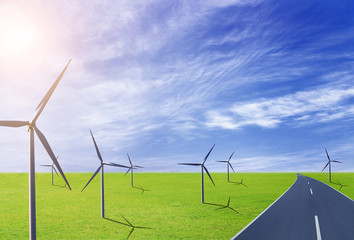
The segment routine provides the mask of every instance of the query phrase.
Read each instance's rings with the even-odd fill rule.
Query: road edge
[[[297,181],[300,174],[298,172],[297,177],[293,184],[279,197],[264,210],[255,218],[247,225],[242,229],[235,235],[229,240],[234,240],[245,230],[254,222],[272,206],[284,195],[290,190]]]
[[[339,191],[333,187],[329,185],[328,184],[321,181],[317,179],[304,175],[302,175],[312,179],[317,181],[321,183],[326,185],[339,193],[350,200],[354,202],[354,200],[350,198],[350,197]]]

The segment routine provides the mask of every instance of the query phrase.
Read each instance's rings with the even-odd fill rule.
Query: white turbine
[[[47,140],[41,131],[36,127],[36,121],[45,107],[47,103],[66,70],[69,65],[71,61],[71,59],[61,73],[37,107],[32,121],[0,121],[0,126],[11,127],[20,127],[27,126],[28,128],[30,142],[29,167],[29,229],[29,235],[32,240],[36,239],[36,215],[35,192],[35,162],[34,139],[34,131],[43,145],[58,170],[68,186],[71,191],[71,188],[51,148]]]

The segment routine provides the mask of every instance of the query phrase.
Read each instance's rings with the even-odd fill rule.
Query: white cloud
[[[349,105],[344,101],[354,97],[354,88],[335,89],[325,88],[308,91],[303,91],[275,98],[261,99],[253,101],[235,103],[227,109],[217,109],[206,112],[206,126],[211,127],[218,127],[226,129],[237,129],[249,125],[256,125],[268,128],[275,127],[284,122],[288,122],[296,124],[302,124],[318,122],[325,122],[353,115],[353,105]]]

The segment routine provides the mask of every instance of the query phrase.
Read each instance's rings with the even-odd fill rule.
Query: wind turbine
[[[53,164],[49,165],[41,165],[39,166],[50,167],[51,169],[51,174],[52,186],[53,184],[53,169],[58,176],[58,173],[55,168],[54,165],[54,161]],[[58,156],[55,158],[58,159]]]
[[[215,145],[216,144],[214,144],[208,153],[205,157],[202,163],[177,163],[180,165],[198,166],[202,167],[201,168],[201,202],[204,203],[204,181],[203,174],[204,168],[210,179],[214,185],[215,187],[215,184],[209,173],[207,169],[204,165],[206,161],[209,156]]]
[[[30,239],[36,239],[36,215],[35,192],[35,162],[34,139],[34,131],[44,147],[51,158],[56,167],[67,184],[70,190],[71,190],[70,186],[47,140],[41,131],[36,127],[36,122],[46,105],[54,91],[59,82],[64,74],[71,61],[70,60],[54,83],[39,104],[36,109],[33,119],[30,121],[0,121],[0,126],[11,127],[20,127],[27,126],[29,134],[29,144],[30,148],[29,159],[29,229],[29,233]]]
[[[334,160],[331,160],[327,151],[325,147],[326,156],[327,154],[328,161],[324,168],[323,168],[321,172],[323,172],[328,165],[329,168],[329,182],[331,182],[331,162],[342,163],[342,162]]]
[[[117,167],[128,168],[130,167],[114,163],[108,162],[103,162],[103,160],[97,145],[94,137],[90,129],[91,136],[96,150],[96,152],[98,157],[100,161],[100,165],[89,181],[87,183],[81,191],[82,192],[88,185],[98,173],[101,169],[101,217],[104,218],[105,218],[104,199],[104,165],[112,166]]]
[[[139,168],[143,168],[142,166],[134,165],[133,165],[131,160],[129,154],[127,154],[129,162],[130,162],[130,166],[128,170],[127,171],[124,176],[130,171],[131,173],[131,187],[133,187],[133,169]]]
[[[230,162],[231,159],[235,151],[234,151],[229,158],[228,161],[217,161],[215,162],[220,162],[227,163],[227,180],[229,183],[229,167],[232,167],[230,168],[234,171],[232,172],[235,172]]]

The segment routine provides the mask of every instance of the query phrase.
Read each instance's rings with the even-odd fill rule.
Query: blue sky
[[[186,166],[178,166],[177,162],[200,162],[215,142],[216,146],[206,164],[210,172],[225,171],[225,166],[214,161],[226,160],[235,149],[232,162],[235,170],[244,172],[284,171],[289,172],[320,171],[326,163],[325,146],[332,158],[344,162],[333,166],[333,171],[354,171],[354,53],[354,3],[350,1],[225,1],[66,1],[1,1],[0,8],[1,51],[0,62],[0,120],[31,120],[36,107],[71,57],[72,62],[38,121],[37,125],[48,139],[64,171],[71,172],[95,171],[99,164],[89,132],[91,128],[105,161],[128,164],[126,153],[130,154],[133,162],[146,167],[141,171],[182,172],[200,170]],[[28,134],[25,127],[19,129],[0,127],[0,172],[28,172]],[[38,165],[51,162],[40,142],[36,140],[36,171],[48,171]],[[27,29],[28,33],[15,44],[6,40],[12,29]]]

